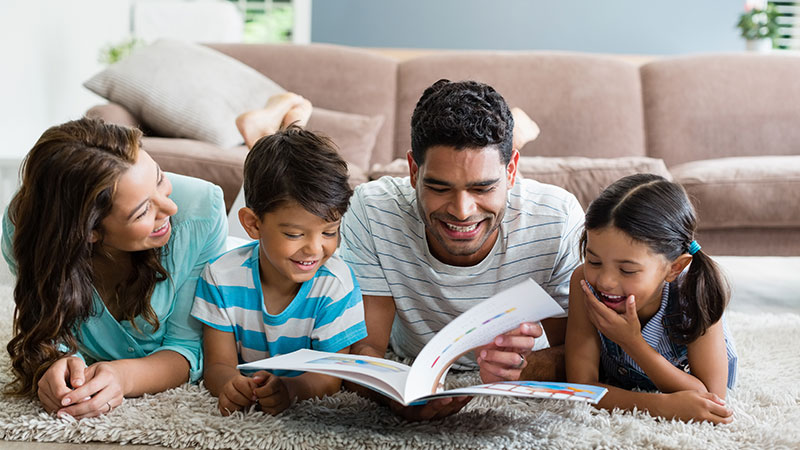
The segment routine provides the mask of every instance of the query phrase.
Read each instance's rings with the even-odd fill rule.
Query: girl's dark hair
[[[504,98],[493,88],[486,84],[474,81],[453,82],[445,79],[441,79],[425,90],[416,105],[411,120],[411,141],[412,155],[417,165],[423,165],[427,150],[436,145],[451,146],[458,150],[469,148],[483,148],[489,146],[497,146],[503,164],[509,164],[513,149],[513,136],[514,120]]]
[[[634,239],[647,245],[653,252],[663,255],[668,261],[672,261],[689,251],[690,244],[695,239],[696,215],[684,189],[679,185],[654,174],[637,174],[622,178],[608,187],[589,206],[586,213],[585,228],[580,241],[581,254],[585,254],[587,239],[586,230],[596,230],[611,226],[615,227]],[[689,343],[696,339],[721,318],[729,297],[728,283],[713,260],[700,249],[694,255],[688,270],[681,284],[678,310],[682,316],[670,330],[672,338],[681,343]]]
[[[21,187],[9,203],[8,216],[14,227],[12,250],[16,265],[17,277],[15,291],[14,336],[7,345],[14,378],[5,390],[12,395],[36,395],[38,378],[59,358],[76,352],[78,348],[76,333],[81,323],[93,314],[93,277],[92,254],[100,250],[101,242],[91,243],[92,232],[97,231],[102,236],[101,221],[110,213],[117,180],[136,160],[142,135],[139,130],[104,123],[95,119],[83,118],[47,129],[24,159],[21,171]],[[131,320],[139,316],[158,329],[158,319],[150,304],[150,297],[157,282],[167,278],[167,273],[160,263],[161,248],[131,253],[133,268],[130,277],[117,288],[115,310],[120,312],[120,320]]]
[[[244,180],[243,185],[246,206],[251,209],[259,217],[289,202],[294,201],[311,213],[330,222],[338,220],[347,211],[353,191],[348,182],[348,171],[347,164],[338,153],[335,144],[328,138],[295,126],[290,127],[259,139],[247,155],[244,165]]]

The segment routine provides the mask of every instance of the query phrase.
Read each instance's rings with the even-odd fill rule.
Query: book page
[[[427,395],[435,393],[439,384],[443,381],[444,374],[453,362],[466,352],[489,343],[497,336],[517,328],[522,322],[537,322],[545,318],[564,313],[563,309],[537,284],[528,278],[521,283],[491,297],[463,313],[439,331],[423,348],[414,362],[408,375],[403,397],[408,401]]]
[[[380,392],[402,403],[402,390],[410,367],[404,364],[389,360],[360,355],[324,352],[307,349],[302,349],[291,353],[244,364],[237,365],[237,369],[256,370],[294,370],[319,373],[329,375],[354,382]]]
[[[470,395],[500,395],[524,397],[560,399],[578,401],[582,401],[595,404],[607,393],[607,388],[598,386],[570,383],[533,381],[505,381],[449,390],[424,397],[428,400],[435,398]]]

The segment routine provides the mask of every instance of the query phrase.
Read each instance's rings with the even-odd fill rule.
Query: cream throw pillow
[[[123,106],[159,136],[196,139],[228,148],[240,144],[243,140],[235,125],[235,118],[241,113],[264,106],[268,98],[285,90],[256,70],[237,60],[205,46],[176,40],[159,40],[150,46],[140,49],[122,61],[97,74],[83,84],[86,88],[112,102]]]

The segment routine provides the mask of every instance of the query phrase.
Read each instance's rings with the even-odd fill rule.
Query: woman
[[[16,276],[14,335],[8,345],[14,378],[6,389],[10,394],[37,396],[47,411],[82,418],[108,413],[127,398],[166,390],[189,380],[196,381],[202,373],[201,325],[189,316],[197,278],[206,262],[223,251],[228,228],[221,189],[201,180],[165,173],[140,146],[141,131],[85,118],[47,129],[23,162],[22,183],[4,216],[2,252]]]

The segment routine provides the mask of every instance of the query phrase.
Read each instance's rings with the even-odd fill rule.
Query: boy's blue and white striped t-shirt
[[[240,364],[292,352],[299,349],[312,349],[331,352],[336,352],[367,336],[361,292],[352,270],[337,255],[333,255],[317,271],[312,279],[303,283],[295,297],[281,313],[274,315],[267,312],[262,292],[259,271],[259,242],[255,241],[225,253],[207,265],[197,286],[195,300],[191,314],[203,323],[216,329],[234,334]],[[292,375],[289,373],[281,373],[277,375]]]

